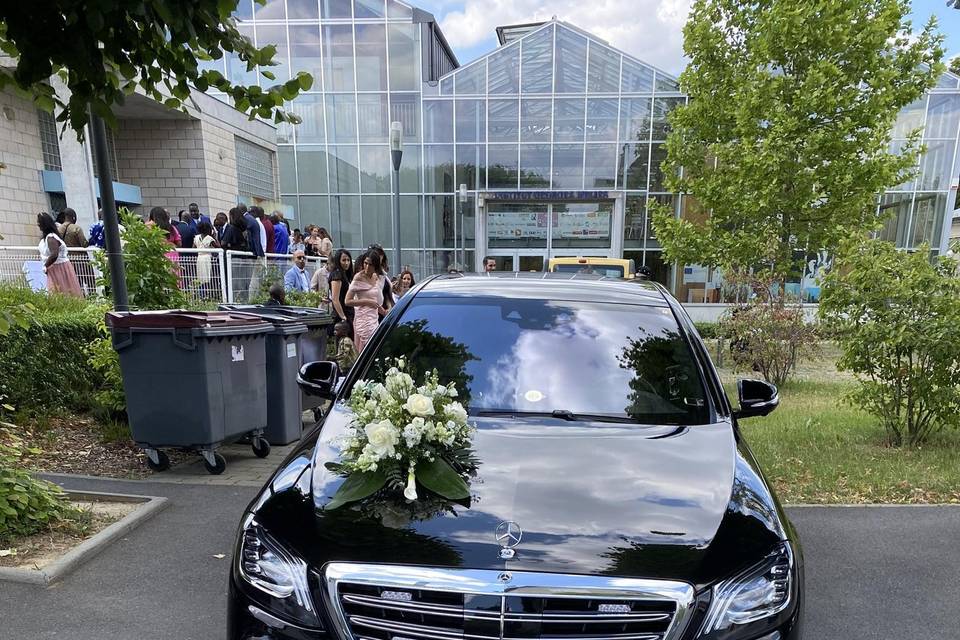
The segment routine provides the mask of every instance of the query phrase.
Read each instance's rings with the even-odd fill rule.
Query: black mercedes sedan
[[[331,363],[310,363],[301,369],[300,386],[332,400],[329,411],[290,454],[243,515],[230,571],[228,637],[232,640],[796,640],[802,636],[803,562],[797,535],[739,431],[738,420],[771,412],[779,402],[776,388],[761,381],[739,380],[737,409],[731,406],[703,344],[683,308],[658,284],[570,274],[479,274],[430,278],[400,300],[347,374]],[[435,370],[442,384],[454,383],[469,416],[475,465],[468,479],[470,497],[453,501],[423,490],[415,501],[385,490],[334,509],[330,501],[345,481],[335,465],[354,422],[347,402],[357,381],[377,379],[386,363],[402,357],[413,377]]]

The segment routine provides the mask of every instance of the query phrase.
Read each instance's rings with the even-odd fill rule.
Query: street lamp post
[[[400,219],[399,204],[400,187],[399,182],[399,170],[401,165],[402,151],[402,123],[395,121],[390,124],[390,143],[393,172],[392,224],[393,248],[393,264],[391,270],[394,276],[399,276],[401,269]]]
[[[91,113],[90,127],[91,139],[94,149],[94,158],[97,164],[100,187],[101,205],[107,258],[110,269],[111,281],[111,291],[114,301],[114,310],[119,311],[129,310],[124,265],[120,240],[118,216],[115,201],[110,170],[108,149],[104,123],[100,117]]]

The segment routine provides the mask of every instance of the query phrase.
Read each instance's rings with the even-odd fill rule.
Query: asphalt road
[[[247,488],[70,479],[70,488],[167,496],[172,502],[166,509],[62,581],[48,588],[0,582],[0,640],[66,639],[73,640],[205,640],[223,638],[226,578],[234,533],[241,511],[255,491]],[[820,508],[791,508],[790,515],[802,534],[807,568],[806,640],[937,640],[960,639],[957,618],[960,606],[960,507]]]

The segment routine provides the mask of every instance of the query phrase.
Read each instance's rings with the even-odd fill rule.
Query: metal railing
[[[38,290],[46,290],[47,281],[39,251],[36,246],[0,246],[0,283],[9,283]],[[68,258],[73,265],[85,297],[97,297],[101,292],[96,283],[100,273],[93,260],[95,253],[101,250],[94,248],[68,248]]]
[[[191,299],[209,302],[224,302],[228,300],[229,288],[224,250],[216,249],[178,249],[167,254],[177,272],[179,286]],[[35,290],[46,290],[47,286],[42,261],[37,247],[19,246],[0,246],[0,283],[29,287]],[[96,285],[102,274],[93,258],[103,250],[96,248],[68,248],[68,256],[76,272],[85,297],[103,296],[103,288]]]
[[[265,298],[270,285],[276,283],[283,284],[284,276],[292,266],[291,256],[283,254],[268,254],[258,259],[248,252],[226,250],[226,269],[228,286],[225,295],[227,303],[245,303]],[[326,258],[309,256],[306,260],[306,270],[308,279],[312,279],[313,275],[317,269],[324,268]]]

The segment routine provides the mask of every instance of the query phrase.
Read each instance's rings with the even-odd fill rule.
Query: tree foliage
[[[684,49],[691,61],[679,80],[690,101],[669,114],[672,130],[667,140],[668,157],[663,166],[670,191],[691,193],[707,215],[676,218],[662,207],[654,217],[654,227],[669,259],[741,271],[764,263],[779,278],[796,271],[803,252],[834,249],[841,238],[862,234],[878,224],[876,194],[905,180],[918,150],[918,132],[912,135],[899,156],[889,153],[891,130],[900,109],[920,97],[943,73],[941,36],[936,34],[933,18],[919,33],[910,33],[908,0],[828,0],[753,2],[734,0],[695,0],[684,33]]]
[[[122,208],[119,213],[124,229],[121,234],[123,246],[126,285],[131,309],[142,310],[178,308],[185,303],[185,297],[178,284],[182,275],[178,267],[168,256],[174,249],[166,240],[166,232],[159,227],[146,224],[137,216]],[[108,290],[111,283],[110,265],[105,254],[98,251],[93,259],[101,275],[96,283]]]
[[[845,249],[838,258],[839,267],[828,274],[819,309],[822,319],[837,338],[843,353],[837,367],[855,373],[860,385],[852,397],[855,403],[880,418],[893,445],[919,445],[931,434],[944,427],[960,425],[960,282],[957,259],[944,256],[931,261],[926,246],[913,253],[898,251],[891,243],[873,240]]]
[[[720,322],[720,332],[729,339],[731,360],[736,371],[754,371],[760,373],[766,381],[779,386],[783,385],[794,372],[798,363],[815,355],[818,349],[815,327],[806,321],[802,307],[786,305],[782,296],[772,293],[777,290],[777,282],[770,278],[763,279],[754,276],[743,280],[740,284],[753,292],[747,302],[732,308]]]
[[[303,71],[291,80],[266,88],[234,84],[219,71],[201,68],[202,61],[220,59],[227,52],[235,54],[248,70],[275,65],[276,46],[270,45],[258,48],[241,35],[231,16],[237,0],[49,0],[0,3],[0,52],[17,60],[13,72],[0,67],[0,90],[10,84],[28,93],[40,108],[51,112],[57,105],[61,110],[57,119],[81,135],[88,120],[88,108],[112,125],[115,120],[111,109],[139,88],[148,96],[172,109],[183,109],[192,85],[202,92],[212,87],[230,95],[236,107],[252,117],[273,118],[276,122],[300,120],[281,106],[312,86],[313,78]],[[54,74],[61,77],[71,93],[67,99],[57,95],[49,80]],[[260,73],[270,81],[276,78],[267,69]]]

